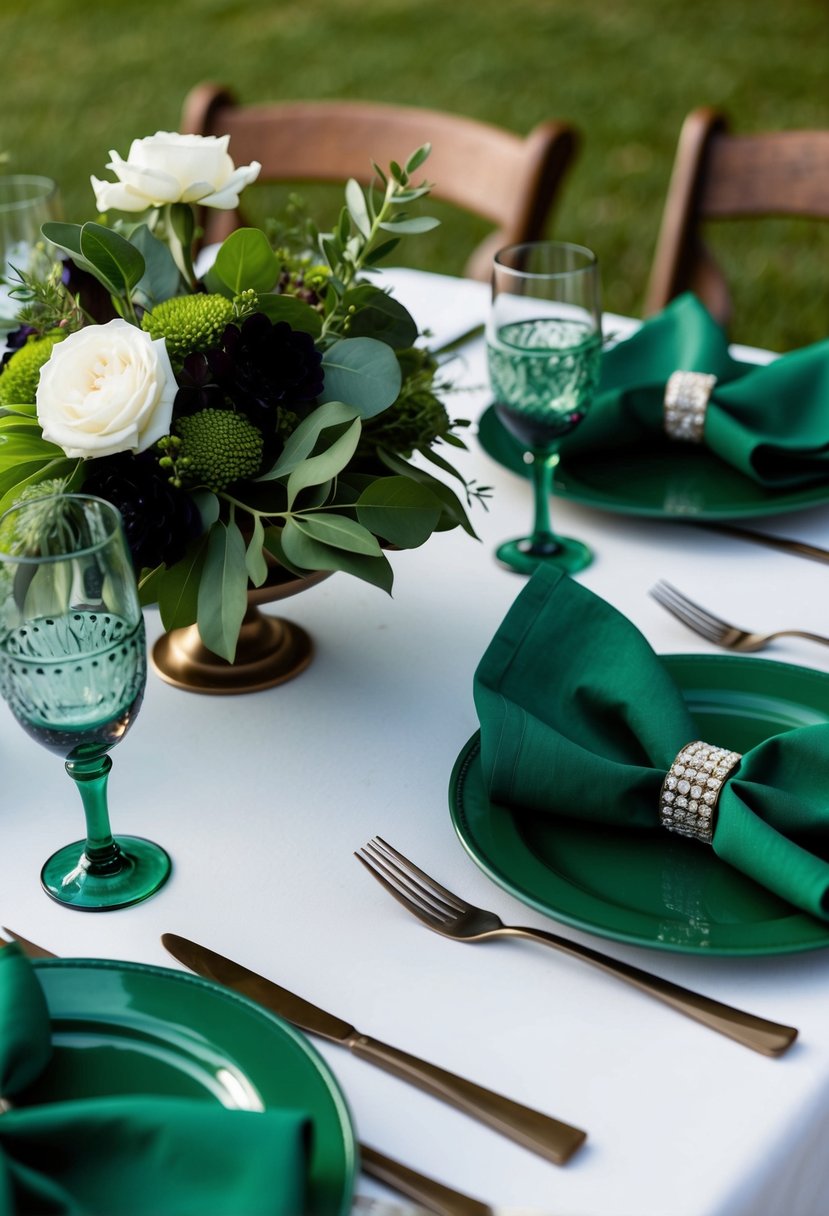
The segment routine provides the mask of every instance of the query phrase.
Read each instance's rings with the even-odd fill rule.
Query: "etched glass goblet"
[[[592,401],[600,374],[602,340],[599,268],[593,251],[567,242],[540,241],[507,247],[495,255],[492,282],[493,295],[487,331],[488,362],[496,412],[503,425],[524,445],[532,461],[535,514],[533,530],[529,536],[506,542],[495,551],[498,559],[515,571],[530,574],[540,564],[552,564],[572,573],[584,568],[593,559],[590,549],[580,541],[559,536],[552,530],[549,504],[561,440],[582,421]]]
[[[0,516],[0,690],[17,720],[32,738],[64,759],[66,770],[77,784],[86,816],[87,838],[64,847],[47,860],[40,875],[45,891],[57,901],[87,911],[109,910],[139,902],[154,893],[167,879],[172,865],[165,850],[141,837],[112,837],[107,802],[107,781],[112,762],[107,753],[129,731],[142,702],[146,679],[146,641],[134,574],[118,511],[106,501],[80,494],[61,494],[25,501]]]

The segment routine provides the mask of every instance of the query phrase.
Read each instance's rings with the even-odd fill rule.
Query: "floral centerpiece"
[[[161,133],[134,142],[126,161],[111,153],[115,182],[91,178],[101,216],[98,222],[46,224],[43,235],[69,259],[45,278],[22,276],[15,286],[20,322],[0,374],[0,512],[20,498],[82,488],[114,503],[122,513],[144,603],[158,603],[165,629],[195,623],[210,651],[232,663],[250,586],[262,586],[274,561],[297,576],[339,569],[390,591],[393,577],[386,551],[421,546],[433,532],[460,526],[474,536],[465,506],[485,492],[465,483],[438,448],[463,445],[442,401],[437,359],[418,342],[418,327],[404,307],[371,279],[371,272],[405,235],[429,230],[437,221],[410,211],[430,188],[412,177],[428,156],[428,145],[382,173],[367,192],[353,179],[345,186],[345,205],[332,232],[319,232],[311,222],[238,229],[225,241],[201,278],[194,272],[195,205],[232,209],[260,166],[234,167],[226,139]],[[437,472],[460,480],[463,502]]]

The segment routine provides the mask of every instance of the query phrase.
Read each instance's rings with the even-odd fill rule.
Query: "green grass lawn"
[[[9,171],[45,173],[59,180],[67,220],[91,219],[95,206],[88,175],[104,176],[110,147],[125,155],[131,139],[163,129],[176,130],[183,98],[193,84],[209,78],[232,86],[243,101],[313,97],[369,98],[464,112],[524,133],[544,117],[566,117],[584,132],[583,150],[567,182],[552,227],[554,235],[591,245],[601,256],[607,310],[638,314],[641,304],[679,129],[685,113],[699,104],[715,104],[729,112],[734,130],[827,126],[826,39],[829,16],[822,0],[639,0],[260,0],[147,0],[130,4],[104,0],[37,0],[28,6],[3,0],[0,20],[2,121],[0,143]],[[762,220],[718,239],[736,297],[733,337],[784,350],[824,337],[829,331],[829,225]],[[451,214],[435,237],[412,239],[405,261],[457,273],[479,230]],[[320,223],[335,218],[330,201]]]

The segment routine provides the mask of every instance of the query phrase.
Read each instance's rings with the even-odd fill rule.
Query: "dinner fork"
[[[650,595],[664,608],[689,628],[707,640],[728,649],[747,653],[761,650],[778,638],[786,636],[801,638],[829,646],[829,637],[805,631],[787,629],[765,634],[757,633],[742,629],[721,619],[696,603],[666,581],[661,580],[651,588]]]
[[[796,1039],[798,1032],[795,1028],[770,1021],[729,1006],[568,939],[541,929],[505,925],[495,913],[472,905],[437,882],[378,835],[354,855],[388,892],[421,922],[438,934],[460,941],[477,942],[505,936],[531,939],[592,964],[709,1027],[767,1056],[778,1056],[784,1053]]]

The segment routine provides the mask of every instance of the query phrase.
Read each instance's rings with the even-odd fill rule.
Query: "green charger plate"
[[[274,1106],[287,1106],[308,1111],[313,1127],[306,1216],[346,1216],[350,1211],[357,1166],[356,1142],[347,1104],[326,1063],[297,1031],[250,1000],[200,978],[166,968],[109,960],[35,960],[34,964],[48,1004],[53,1027],[54,1057],[38,1082],[27,1091],[27,1103],[131,1093],[210,1099],[234,1109],[259,1110]]]
[[[794,490],[768,490],[732,468],[703,446],[666,441],[641,448],[567,457],[566,445],[554,478],[554,494],[580,504],[612,512],[670,519],[707,520],[747,518],[789,512],[829,502],[829,481]],[[488,407],[478,423],[478,439],[485,452],[499,464],[524,477],[530,476],[530,467],[524,460],[524,450],[502,425],[493,407]]]
[[[829,946],[829,926],[797,910],[720,860],[711,849],[660,830],[646,834],[558,817],[516,812],[488,800],[481,767],[479,733],[466,744],[455,764],[450,783],[450,808],[455,828],[468,853],[489,877],[528,905],[560,921],[604,937],[657,949],[714,955],[750,956],[788,953]],[[662,661],[685,696],[701,737],[744,753],[769,736],[800,726],[829,722],[829,674],[773,661],[726,655],[663,656]]]

